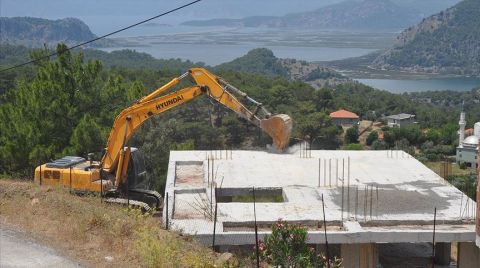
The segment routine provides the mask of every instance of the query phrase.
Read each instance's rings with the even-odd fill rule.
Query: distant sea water
[[[423,79],[384,79],[355,79],[362,83],[378,89],[386,90],[393,93],[417,92],[428,91],[442,91],[446,90],[461,91],[467,91],[480,86],[480,78],[464,77],[458,77],[454,78],[445,78]]]
[[[147,53],[156,58],[163,59],[178,58],[195,62],[202,62],[208,65],[213,66],[230,61],[236,58],[243,56],[250,50],[261,47],[270,49],[278,58],[292,58],[300,60],[313,61],[327,61],[345,59],[345,58],[362,56],[374,51],[374,49],[354,48],[311,47],[267,45],[257,44],[202,44],[162,43],[160,44],[153,44],[146,46],[121,47],[107,48],[101,49],[109,52],[114,50],[125,49],[130,49]]]
[[[130,49],[150,54],[156,58],[165,59],[178,58],[195,62],[202,62],[208,65],[213,66],[230,61],[244,55],[250,50],[261,47],[271,49],[278,58],[292,58],[309,61],[329,61],[361,56],[374,51],[379,48],[357,47],[344,43],[349,47],[332,45],[339,43],[337,39],[349,34],[342,33],[311,31],[274,30],[265,28],[244,28],[179,26],[153,25],[131,30],[119,38],[120,43],[134,43],[126,46],[107,48],[101,50],[108,51]],[[326,42],[331,45],[317,45]]]
[[[208,65],[213,66],[229,61],[242,56],[252,49],[263,47],[271,49],[277,57],[311,61],[330,61],[362,56],[382,48],[390,47],[389,40],[394,38],[394,33],[365,34],[328,31],[281,31],[269,29],[247,28],[203,27],[155,25],[137,28],[122,35],[119,40],[129,42],[128,46],[113,47],[101,49],[109,52],[114,50],[129,49],[147,53],[156,58],[163,59],[178,58],[195,62],[202,62]],[[355,79],[360,82],[378,89],[385,90],[396,93],[441,90],[465,91],[480,86],[480,78],[462,77],[455,78],[411,79]]]

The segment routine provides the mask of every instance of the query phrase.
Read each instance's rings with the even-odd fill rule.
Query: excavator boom
[[[241,117],[264,130],[272,139],[274,145],[279,151],[283,151],[288,144],[292,127],[292,120],[288,115],[282,114],[272,116],[263,106],[262,104],[254,100],[243,92],[202,68],[192,68],[186,73],[170,82],[141,99],[136,103],[122,111],[116,118],[109,137],[106,150],[102,160],[102,168],[106,171],[112,173],[117,166],[122,150],[126,145],[137,128],[153,115],[162,113],[170,109],[185,103],[201,95],[206,94],[211,98],[216,101],[235,112]],[[159,96],[170,88],[176,85],[189,74],[197,85],[187,88],[165,95]],[[234,94],[238,95],[242,98],[256,106],[254,111],[250,110],[239,101]]]

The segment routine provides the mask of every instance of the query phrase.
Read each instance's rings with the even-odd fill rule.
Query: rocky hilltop
[[[417,25],[409,28],[403,32],[398,36],[394,47],[384,53],[375,59],[372,66],[376,68],[420,72],[443,73],[467,75],[480,75],[480,0],[464,0],[453,7],[425,19]]]
[[[280,76],[290,80],[301,80],[311,85],[316,88],[320,88],[338,85],[352,81],[350,79],[329,68],[319,66],[318,64],[308,62],[294,59],[281,59],[276,57],[271,50],[264,48],[258,48],[250,51],[245,55],[234,60],[217,66],[214,68],[217,70],[230,70],[275,76]]]
[[[388,0],[374,0],[352,1],[350,0],[320,8],[316,10],[305,12],[288,14],[280,17],[262,16],[249,17],[241,19],[218,19],[199,21],[189,21],[184,23],[185,25],[196,26],[222,26],[245,27],[276,27],[285,28],[335,29],[358,30],[382,30],[403,29],[418,22],[422,16],[419,11],[406,7],[402,7]]]
[[[68,44],[76,44],[80,42],[89,40],[96,37],[84,22],[75,18],[68,18],[56,20],[51,20],[39,18],[27,17],[14,17],[10,18],[4,17],[0,17],[0,25],[2,32],[2,42],[11,44],[24,45],[30,47],[39,47],[45,45],[43,44],[52,45],[61,42]],[[105,44],[105,39],[101,42],[96,44],[97,45]]]

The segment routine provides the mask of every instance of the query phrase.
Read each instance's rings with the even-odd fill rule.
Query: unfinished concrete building
[[[238,247],[255,244],[254,223],[255,218],[252,200],[252,187],[256,188],[256,219],[260,239],[269,232],[271,224],[281,219],[307,227],[309,231],[309,243],[321,249],[325,243],[323,227],[322,195],[324,200],[328,243],[333,254],[342,256],[345,267],[376,267],[381,264],[388,268],[389,255],[401,254],[406,262],[401,267],[409,267],[409,245],[424,245],[427,257],[431,255],[431,243],[435,240],[435,257],[437,264],[449,266],[452,254],[459,267],[480,267],[480,254],[475,242],[476,203],[407,153],[400,151],[313,151],[300,150],[294,153],[278,154],[260,151],[171,151],[170,156],[163,219],[169,228],[192,235],[207,245],[214,243],[218,250],[225,251]],[[451,254],[452,242],[457,253]],[[434,215],[436,208],[435,234],[434,238]]]

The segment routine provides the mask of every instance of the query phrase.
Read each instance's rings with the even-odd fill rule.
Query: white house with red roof
[[[335,125],[344,126],[353,126],[358,124],[360,119],[358,115],[352,112],[343,109],[330,113],[330,118],[331,116],[332,121]]]

